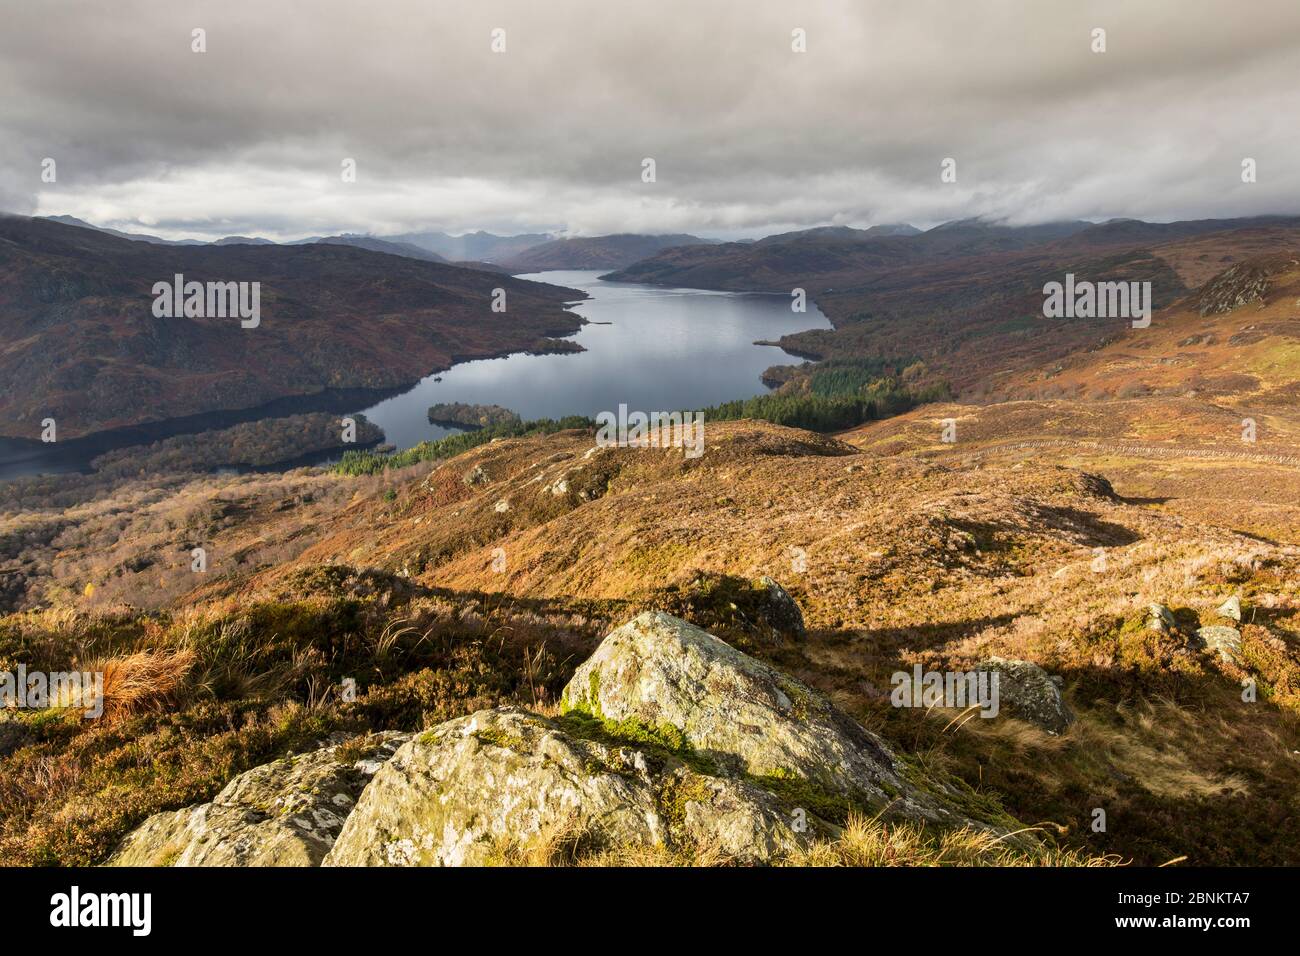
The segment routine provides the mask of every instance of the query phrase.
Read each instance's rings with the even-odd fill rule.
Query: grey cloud
[[[156,3],[145,0],[10,5],[0,43],[0,207],[72,215],[176,235],[257,232],[285,237],[343,230],[564,228],[585,233],[631,230],[753,233],[825,222],[936,221],[974,214],[1017,219],[1223,216],[1300,211],[1299,131],[1300,9],[1292,0],[1148,0],[1144,2],[862,2],[858,0],[614,3],[571,0],[421,0]],[[59,160],[59,183],[41,184],[38,164],[45,155]],[[339,161],[356,157],[360,182],[340,184]],[[939,183],[939,161],[958,159],[958,184]],[[1240,160],[1258,159],[1259,183],[1240,184]],[[1108,53],[1088,50],[1092,27],[1108,30]],[[808,30],[808,54],[790,53],[792,28]],[[657,159],[658,183],[639,182],[642,157]],[[207,29],[208,54],[189,52],[193,27]],[[507,29],[507,53],[490,53],[489,31]]]

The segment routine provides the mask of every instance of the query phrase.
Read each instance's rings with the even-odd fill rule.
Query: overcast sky
[[[71,214],[101,224],[173,237],[251,234],[282,238],[342,232],[464,231],[681,232],[730,237],[822,224],[932,223],[976,215],[1018,222],[1127,216],[1161,220],[1300,212],[1300,3],[1295,0],[935,0],[112,0],[0,0],[0,209],[27,214]],[[1258,182],[1241,183],[1242,158],[1257,160]],[[207,53],[191,53],[192,29],[206,29]],[[957,183],[939,181],[946,156],[957,161]],[[357,160],[357,182],[340,179],[344,157]],[[1091,52],[1095,27],[1106,29],[1107,53]],[[657,182],[641,182],[644,157],[655,158]],[[790,49],[795,28],[806,30],[807,53]],[[45,157],[56,160],[57,182],[40,179]],[[493,28],[505,29],[505,53],[491,51]]]

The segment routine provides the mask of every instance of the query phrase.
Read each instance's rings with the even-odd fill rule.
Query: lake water
[[[50,445],[0,438],[0,480],[35,474],[87,470],[91,458],[108,450],[262,418],[314,410],[361,413],[384,430],[387,441],[401,449],[457,431],[427,422],[428,407],[437,403],[499,404],[527,419],[616,412],[620,403],[640,412],[693,411],[729,400],[751,397],[767,391],[759,376],[768,366],[800,362],[778,348],[753,344],[804,329],[830,327],[829,322],[811,302],[807,313],[792,313],[788,295],[715,292],[600,281],[598,271],[553,271],[521,276],[586,291],[590,297],[573,308],[589,322],[571,340],[583,345],[585,352],[534,356],[522,354],[464,363],[426,378],[407,391],[360,409],[367,401],[352,393],[287,399],[258,409],[215,413],[142,426]]]
[[[621,402],[632,411],[687,411],[767,392],[759,377],[768,366],[800,362],[778,348],[752,344],[804,329],[831,327],[813,304],[806,313],[793,313],[788,295],[716,292],[601,281],[595,271],[549,271],[520,277],[584,290],[591,296],[573,309],[589,322],[573,338],[586,352],[550,355],[514,355],[497,359],[472,361],[426,378],[407,392],[359,411],[384,430],[388,441],[401,449],[449,434],[456,430],[428,423],[427,410],[434,403],[500,404],[527,419],[616,412]]]

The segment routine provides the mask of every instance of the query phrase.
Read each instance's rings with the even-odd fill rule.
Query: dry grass
[[[104,716],[110,720],[174,705],[197,658],[193,651],[162,652],[139,652],[89,665],[88,670],[102,673]]]
[[[813,840],[807,848],[779,861],[777,865],[825,867],[1033,866],[1122,866],[1120,857],[1113,855],[1091,856],[1077,851],[1024,842],[969,828],[935,833],[918,824],[888,822],[854,813],[835,838]],[[571,818],[524,840],[506,840],[497,844],[491,865],[535,867],[577,866],[594,867],[712,867],[735,865],[733,861],[713,846],[687,846],[672,848],[661,845],[626,845],[615,847],[591,847],[584,829]]]
[[[789,863],[800,866],[851,866],[868,867],[893,866],[1121,866],[1122,860],[1116,855],[1091,856],[1078,851],[1045,846],[1027,849],[1002,836],[967,828],[935,834],[917,824],[884,822],[858,815],[851,817],[838,839],[816,843]]]
[[[318,535],[317,524],[344,507],[354,493],[372,482],[343,483],[334,478],[301,470],[277,475],[151,477],[110,489],[102,496],[64,506],[39,498],[0,515],[0,567],[22,570],[22,587],[7,592],[0,576],[0,612],[47,605],[102,610],[120,604],[153,609],[172,605],[193,590],[297,557]],[[208,571],[199,574],[191,569],[191,549],[200,545],[208,551]]]

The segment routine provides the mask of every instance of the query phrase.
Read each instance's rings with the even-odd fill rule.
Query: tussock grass
[[[1095,855],[1038,843],[1020,843],[992,833],[966,828],[937,833],[919,824],[890,822],[854,813],[836,837],[813,840],[807,848],[779,861],[778,865],[808,867],[1066,866],[1108,867],[1124,865],[1118,855]],[[491,865],[537,867],[575,866],[622,867],[714,867],[734,865],[733,861],[712,845],[675,847],[634,845],[591,847],[583,829],[571,818],[548,828],[526,840],[508,840],[497,843]]]
[[[104,716],[111,720],[174,704],[197,657],[192,651],[164,652],[140,652],[89,664],[88,670],[102,672]]]
[[[885,822],[854,814],[837,839],[816,842],[808,850],[789,861],[791,865],[876,867],[884,866],[1118,866],[1123,862],[1118,855],[1090,855],[1085,852],[1045,845],[1028,848],[991,833],[967,828],[947,831],[937,834],[918,824]]]

